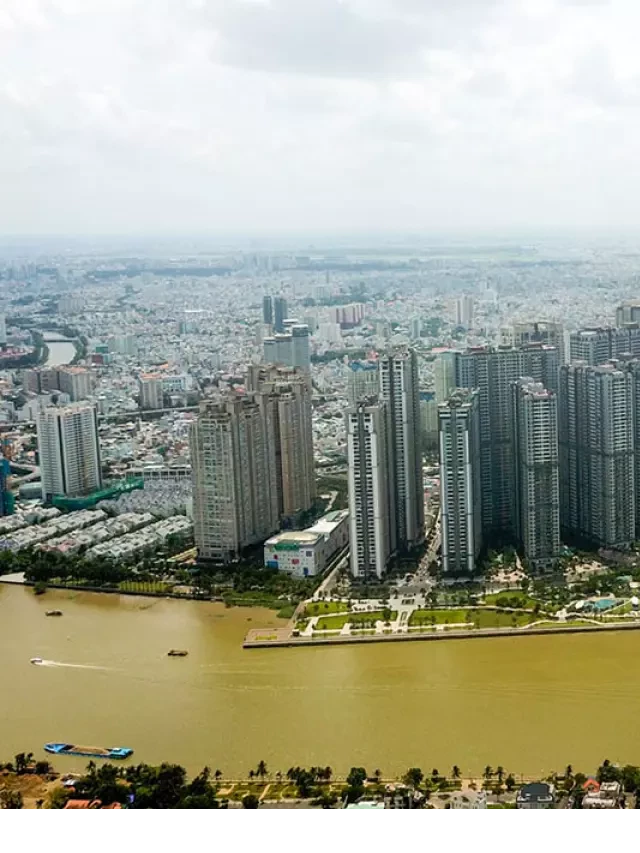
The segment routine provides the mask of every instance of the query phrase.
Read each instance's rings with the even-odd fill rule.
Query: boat
[[[133,754],[133,749],[124,747],[114,747],[106,748],[81,746],[65,743],[47,743],[43,746],[45,751],[57,755],[70,755],[94,758],[117,759],[125,759],[129,757]]]
[[[182,650],[172,649],[168,651],[168,656],[175,657],[183,657],[188,655],[188,651],[186,650]]]
[[[43,662],[42,658],[38,657],[33,657],[30,659],[30,663],[36,665],[40,664]]]
[[[60,610],[53,609],[55,610],[46,610],[45,615],[49,617],[54,616],[62,616],[63,612]]]

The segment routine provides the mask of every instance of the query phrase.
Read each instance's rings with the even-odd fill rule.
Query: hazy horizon
[[[210,240],[235,235],[258,240],[318,233],[396,235],[403,232],[424,239],[560,236],[640,236],[640,170],[635,166],[640,139],[640,61],[634,39],[640,11],[630,0],[450,0],[182,0],[5,0],[0,9],[0,187],[0,237],[68,237],[150,239],[194,234]]]

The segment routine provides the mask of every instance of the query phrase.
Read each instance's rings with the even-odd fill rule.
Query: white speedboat
[[[30,663],[33,664],[37,665],[42,663],[42,658],[38,657],[33,657],[30,659]]]

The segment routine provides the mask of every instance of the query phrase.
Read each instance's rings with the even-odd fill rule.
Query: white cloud
[[[227,230],[406,228],[414,229],[640,225],[635,199],[640,191],[640,174],[635,165],[640,144],[640,60],[634,43],[640,12],[632,0],[601,2],[578,0],[451,0],[165,0],[3,0],[0,22],[0,230],[14,233]]]

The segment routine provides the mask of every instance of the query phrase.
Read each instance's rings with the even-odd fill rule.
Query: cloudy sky
[[[640,230],[640,8],[636,0],[56,0],[0,0],[0,234],[322,231],[500,231],[572,229]]]

